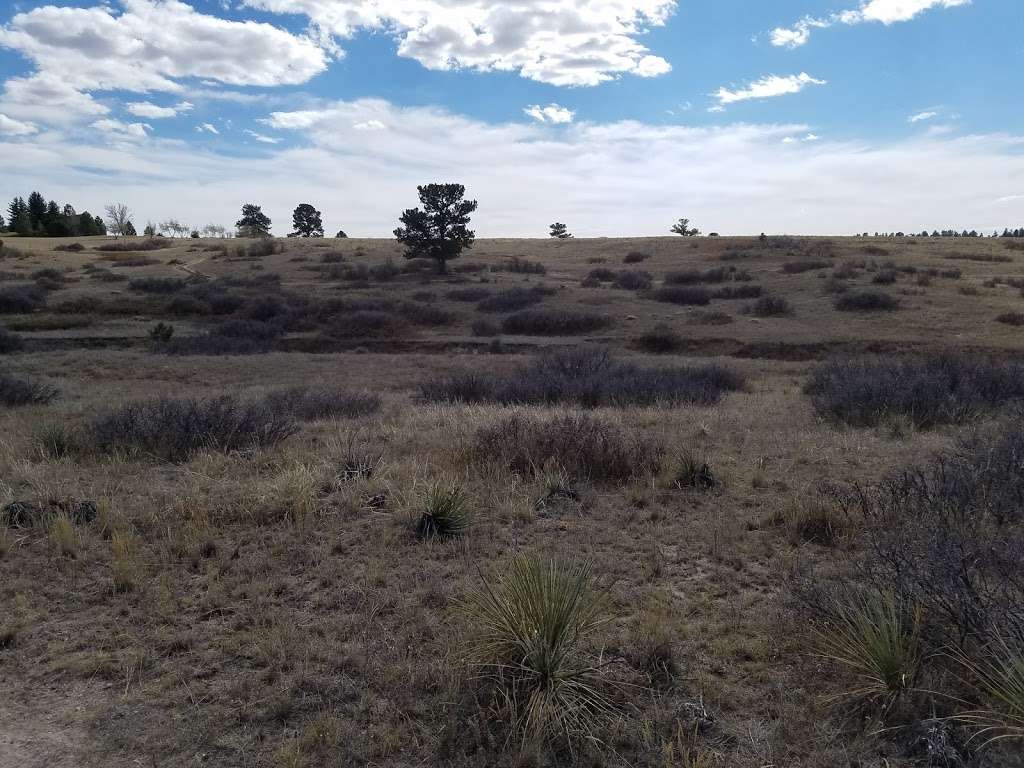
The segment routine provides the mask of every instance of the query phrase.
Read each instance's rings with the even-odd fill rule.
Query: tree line
[[[43,195],[37,191],[33,191],[27,198],[15,197],[7,207],[6,220],[0,214],[0,232],[7,231],[23,236],[58,237],[104,235],[108,233],[103,219],[86,211],[78,213],[71,204],[59,205],[54,199],[47,202]]]

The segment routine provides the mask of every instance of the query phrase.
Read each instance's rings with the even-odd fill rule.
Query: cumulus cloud
[[[5,82],[3,92],[0,96],[0,110],[13,117],[62,125],[97,117],[109,113],[109,107],[96,101],[90,94],[79,91],[59,76],[49,73],[41,73],[23,77],[12,77]]]
[[[797,48],[807,43],[813,29],[827,28],[838,24],[851,25],[872,22],[877,22],[887,25],[911,20],[920,14],[933,8],[952,8],[970,4],[972,0],[862,0],[859,8],[842,11],[820,18],[805,16],[790,27],[781,27],[773,29],[770,34],[771,44],[778,47]]]
[[[0,28],[0,47],[14,50],[32,62],[36,70],[28,77],[8,79],[0,106],[6,113],[28,115],[49,122],[55,115],[39,97],[39,91],[61,89],[67,98],[49,100],[63,109],[66,102],[71,102],[71,110],[59,121],[63,122],[108,111],[93,102],[90,92],[108,90],[181,92],[183,78],[202,78],[218,84],[265,86],[302,84],[326,68],[329,55],[309,37],[295,35],[266,23],[234,21],[200,13],[181,0],[121,0],[119,10],[104,5],[90,8],[45,6],[15,15],[8,24]],[[152,114],[145,117],[168,117]]]
[[[183,101],[172,106],[164,107],[157,105],[147,101],[141,102],[133,102],[126,104],[126,110],[135,116],[153,119],[171,118],[176,116],[181,113],[191,111],[194,105],[187,101]]]
[[[523,110],[525,114],[539,122],[544,122],[556,124],[565,124],[573,122],[575,112],[573,111],[554,103],[545,106],[535,105],[530,105]]]
[[[38,128],[33,124],[16,120],[0,112],[0,135],[15,136],[24,136],[33,134],[38,132]]]
[[[712,95],[719,100],[719,106],[747,100],[768,98],[797,93],[811,85],[823,85],[827,82],[813,77],[804,72],[797,75],[783,76],[769,75],[751,83],[745,88],[733,90],[722,87]]]
[[[307,15],[322,41],[326,36],[349,38],[361,30],[384,31],[396,37],[399,55],[414,59],[434,71],[462,68],[519,72],[523,77],[560,86],[592,86],[627,73],[652,78],[671,70],[668,61],[652,53],[637,40],[651,27],[663,25],[676,8],[675,0],[518,0],[512,4],[503,0],[393,0],[383,3],[378,0],[243,0],[243,5],[276,13]]]
[[[153,130],[151,125],[144,123],[127,123],[113,119],[105,118],[92,123],[92,127],[97,130],[114,138],[135,140],[144,139],[148,136],[147,130]]]

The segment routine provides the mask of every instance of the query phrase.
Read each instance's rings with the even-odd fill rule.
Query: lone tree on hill
[[[439,184],[434,183],[418,187],[418,195],[423,208],[406,209],[399,219],[404,226],[393,230],[398,242],[406,246],[405,258],[430,258],[437,262],[439,272],[445,272],[447,261],[458,257],[462,250],[471,248],[476,233],[468,229],[470,215],[477,209],[478,203],[474,200],[464,200],[465,188],[462,184],[452,183]]]
[[[681,218],[671,227],[670,231],[681,236],[690,237],[699,235],[700,233],[699,229],[689,227],[690,221],[688,218]]]
[[[317,210],[310,204],[306,203],[302,203],[295,208],[293,214],[293,224],[294,232],[289,236],[296,237],[324,237],[324,232],[321,216],[321,212]]]
[[[568,232],[566,224],[557,222],[550,225],[550,237],[560,239],[570,239],[574,236]]]
[[[266,237],[270,236],[271,219],[264,214],[259,205],[249,203],[242,206],[242,218],[235,224],[239,237]]]
[[[107,221],[109,225],[108,229],[113,234],[119,236],[125,236],[136,234],[134,228],[131,224],[131,212],[127,205],[122,203],[109,204],[105,206],[105,212]],[[129,227],[131,227],[131,231],[129,234]]]

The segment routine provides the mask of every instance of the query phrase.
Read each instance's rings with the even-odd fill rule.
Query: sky
[[[79,0],[47,4],[0,1],[0,201],[32,191],[95,213],[111,202],[128,203],[137,225],[174,218],[194,226],[234,224],[244,202],[262,204],[278,236],[289,233],[293,207],[307,201],[323,212],[326,231],[366,237],[389,237],[403,208],[415,205],[417,184],[457,180],[480,205],[473,222],[479,237],[545,237],[549,223],[561,220],[577,237],[666,235],[673,220],[686,216],[705,232],[823,234],[956,228],[988,231],[1024,226],[1024,6],[1023,0],[189,0]]]

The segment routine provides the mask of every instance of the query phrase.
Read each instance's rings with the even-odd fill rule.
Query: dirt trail
[[[196,277],[202,280],[208,280],[212,279],[212,276],[199,270],[195,269],[196,266],[208,260],[208,256],[202,256],[188,263],[173,265],[178,269],[186,273],[191,276]]]

